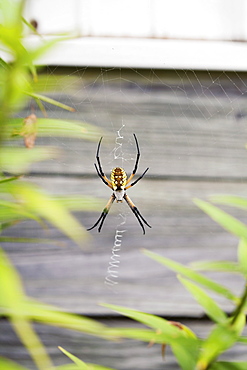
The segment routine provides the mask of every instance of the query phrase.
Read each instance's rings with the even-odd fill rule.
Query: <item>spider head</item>
[[[112,186],[114,191],[120,191],[125,189],[127,177],[125,170],[119,167],[117,167],[113,169],[111,173],[111,180]],[[116,195],[117,201],[118,199]],[[121,201],[122,197],[120,200]]]

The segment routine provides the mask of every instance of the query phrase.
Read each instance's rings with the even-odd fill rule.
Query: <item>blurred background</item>
[[[243,0],[216,0],[207,2],[192,0],[128,0],[124,1],[116,0],[27,0],[24,17],[35,26],[41,37],[27,30],[26,43],[30,49],[47,39],[59,36],[61,41],[37,61],[42,79],[39,91],[76,109],[74,113],[65,111],[53,106],[46,106],[48,117],[86,122],[98,126],[104,134],[100,156],[104,172],[109,177],[112,168],[121,165],[129,176],[135,164],[136,150],[133,133],[137,136],[141,153],[138,176],[149,166],[147,174],[136,186],[128,190],[129,195],[151,227],[144,236],[137,220],[126,204],[114,204],[100,233],[95,229],[90,232],[91,238],[84,242],[88,251],[82,250],[54,228],[44,231],[36,222],[28,221],[11,229],[11,235],[20,236],[47,237],[63,242],[65,246],[5,244],[8,253],[23,278],[28,295],[58,306],[67,311],[91,316],[119,325],[124,325],[120,318],[97,303],[102,302],[117,304],[189,323],[196,330],[207,333],[208,324],[201,309],[179,283],[174,274],[143,255],[140,250],[146,248],[182,263],[190,263],[196,260],[236,260],[237,238],[228,234],[192,203],[194,198],[207,200],[210,195],[225,194],[247,196],[246,138],[247,120],[247,3]],[[94,164],[98,141],[84,142],[78,138],[38,138],[38,144],[59,146],[61,153],[59,157],[33,165],[28,176],[29,180],[42,186],[53,195],[87,195],[100,198],[107,203],[111,192],[96,175]],[[61,342],[66,342],[66,348],[82,359],[122,369],[164,369],[159,346],[148,349],[144,343],[125,341],[122,346],[94,339],[82,338],[81,334],[54,329],[38,327],[38,331],[58,363],[62,363],[62,356],[56,350],[58,335]],[[12,335],[2,338],[4,356],[9,351],[13,358],[31,367],[29,357]],[[211,277],[240,293],[244,283],[237,277],[229,280],[226,274],[209,273]],[[91,227],[100,215],[102,208],[95,212],[80,212],[75,215],[86,228]],[[122,236],[113,275],[109,270],[117,233],[120,229]],[[234,216],[246,223],[246,214],[238,209],[227,209]],[[240,346],[229,352],[229,358],[237,356],[239,360],[245,356]],[[165,364],[167,369],[178,369],[169,351]],[[27,106],[18,116],[26,118],[31,107]],[[218,302],[228,310],[233,309],[223,300]]]

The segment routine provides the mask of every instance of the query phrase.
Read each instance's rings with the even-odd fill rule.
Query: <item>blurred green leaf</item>
[[[238,337],[238,342],[242,343],[243,344],[247,345],[247,337],[240,337],[239,339]]]
[[[58,156],[59,152],[58,150],[51,147],[36,147],[31,150],[26,149],[28,148],[6,147],[1,148],[0,164],[2,170],[12,173],[20,174],[26,171],[33,163],[53,158]]]
[[[157,316],[137,311],[114,305],[104,304],[102,306],[109,308],[128,317],[146,325],[156,330],[157,330],[156,336],[154,333],[143,330],[139,330],[131,329],[117,329],[115,332],[114,328],[112,333],[116,335],[123,335],[125,338],[129,333],[129,337],[141,340],[148,340],[155,341],[170,345],[180,365],[183,370],[190,370],[194,368],[197,356],[198,355],[199,343],[194,333],[189,328],[182,325],[179,327],[173,323]],[[138,334],[141,337],[137,338]]]
[[[115,370],[112,368],[106,367],[104,366],[91,363],[86,363],[87,367],[88,370]],[[68,364],[66,365],[62,365],[55,368],[54,370],[77,370],[80,368],[75,364]]]
[[[96,321],[89,318],[70,313],[64,312],[53,306],[46,304],[41,303],[35,300],[26,297],[23,303],[25,307],[25,317],[30,320],[45,324],[74,330],[96,336],[106,338],[112,338],[111,333],[106,326]],[[7,312],[4,313],[7,314]]]
[[[9,313],[10,321],[16,333],[20,338],[32,357],[37,366],[40,370],[47,367],[51,367],[51,362],[43,346],[29,322],[25,317],[25,306],[23,303],[25,295],[20,279],[17,273],[10,263],[4,252],[0,248],[0,287],[1,291],[0,300],[0,309],[2,312]]]
[[[125,307],[108,304],[101,304],[101,305],[119,313],[146,325],[156,330],[161,331],[164,336],[166,343],[170,343],[176,339],[182,337],[190,337],[195,338],[194,333],[187,328],[187,330],[182,330],[177,327],[173,325],[168,321],[164,319],[154,315],[145,313],[131,309],[125,308]]]
[[[165,257],[163,257],[157,254],[147,250],[143,249],[143,253],[154,260],[164,265],[170,269],[180,274],[201,285],[225,297],[230,300],[235,301],[233,302],[238,302],[238,297],[235,296],[230,290],[223,286],[207,278],[203,275],[196,272],[191,269],[180,264]]]
[[[247,362],[227,362],[221,361],[216,363],[211,366],[210,365],[210,370],[246,370],[247,368]]]
[[[194,269],[199,270],[207,270],[218,271],[227,272],[238,273],[242,273],[242,269],[240,267],[238,263],[229,261],[196,261],[189,265]]]
[[[21,204],[25,205],[25,209],[29,212],[33,213],[38,216],[43,218],[50,222],[78,244],[82,246],[83,240],[87,238],[88,234],[86,230],[69,212],[63,205],[53,201],[51,197],[42,190],[35,186],[24,182],[13,183],[13,182],[8,184],[9,190],[12,194]]]
[[[89,367],[81,360],[67,351],[63,348],[59,346],[58,348],[68,357],[76,364],[78,369],[85,370],[89,370]]]
[[[247,209],[247,198],[240,197],[236,196],[228,195],[219,195],[215,196],[211,196],[210,199],[211,202],[221,204],[232,206],[244,209]]]
[[[29,218],[34,220],[38,222],[41,222],[41,220],[38,216],[27,210],[24,204],[19,204],[11,202],[0,200],[0,211],[1,209],[0,216],[0,222],[6,223],[6,222],[24,219]]]
[[[62,109],[69,110],[67,111],[75,112],[75,110],[74,108],[55,100],[51,98],[47,97],[43,95],[28,91],[24,91],[25,94],[35,99],[36,100],[40,100],[53,105],[60,107]]]
[[[98,127],[85,122],[76,121],[68,120],[62,120],[46,118],[38,118],[37,121],[38,124],[37,129],[39,137],[48,137],[52,136],[61,137],[70,137],[80,139],[97,140],[103,135],[103,131]],[[7,138],[13,136],[13,134],[17,136],[21,130],[23,123],[23,119],[16,118],[8,120],[8,125],[6,131]]]
[[[63,243],[49,239],[33,238],[26,238],[16,237],[0,236],[0,243],[16,243],[14,244],[21,243],[25,243],[42,244],[47,244],[60,245]]]
[[[35,27],[30,23],[22,16],[21,18],[23,22],[32,32],[33,33],[37,35],[37,36],[41,36],[37,31]]]
[[[6,182],[15,181],[21,177],[19,176],[14,176],[10,177],[6,177],[1,179],[0,177],[0,185]],[[1,189],[0,187],[0,191],[1,193]]]
[[[28,369],[27,368],[20,365],[14,362],[2,357],[0,357],[0,369],[7,370],[30,370]]]
[[[206,213],[215,221],[228,231],[238,237],[247,239],[247,226],[245,225],[241,222],[225,212],[214,206],[204,201],[198,199],[193,201],[198,205],[199,209],[200,208]]]
[[[178,341],[174,341],[171,345],[172,350],[182,370],[189,370],[196,369],[196,361],[198,357],[199,347],[199,341],[192,340],[191,338],[182,338]]]
[[[243,239],[241,240],[240,240],[238,248],[238,258],[241,271],[243,272],[246,278],[247,278],[247,240]]]
[[[239,322],[235,325],[231,325],[230,322],[223,324],[219,324],[216,326],[214,328],[208,337],[208,338],[203,341],[197,366],[198,369],[207,369],[209,364],[217,358],[220,354],[233,346],[241,333],[243,328],[245,324],[245,318],[243,314],[239,318]]]
[[[7,309],[11,310],[17,307],[21,307],[22,299],[24,293],[22,285],[17,272],[13,269],[7,257],[1,248],[0,249],[0,284],[1,288],[0,301],[0,308]]]
[[[102,209],[105,205],[105,200],[97,198],[97,199],[92,197],[86,196],[81,196],[77,195],[79,196],[69,196],[53,197],[53,201],[56,202],[61,205],[72,211],[94,211],[98,212],[101,207]]]
[[[226,315],[221,309],[218,305],[204,290],[188,280],[183,278],[180,276],[178,277],[181,282],[188,290],[193,296],[198,303],[202,306],[206,313],[211,319],[217,323],[222,323],[226,321],[227,317]]]
[[[125,328],[119,327],[114,327],[108,331],[113,337],[120,338],[127,338],[134,339],[150,343],[150,342],[155,343],[164,344],[166,341],[166,336],[162,334],[162,332],[158,330],[155,331],[150,329]]]

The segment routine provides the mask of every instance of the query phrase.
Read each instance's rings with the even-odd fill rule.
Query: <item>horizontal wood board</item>
[[[63,247],[52,245],[6,244],[6,250],[23,277],[28,294],[73,312],[91,314],[110,314],[107,310],[99,306],[98,302],[109,302],[164,315],[200,316],[204,312],[189,295],[177,280],[175,274],[142,254],[140,249],[145,248],[183,263],[189,263],[202,259],[236,260],[237,252],[237,238],[230,235],[196,207],[192,200],[193,196],[205,200],[209,195],[222,192],[247,196],[246,184],[193,181],[142,180],[138,187],[134,187],[128,192],[144,216],[152,226],[152,230],[147,228],[145,236],[127,204],[114,204],[110,213],[100,234],[96,230],[90,231],[91,238],[85,241],[85,250],[81,249],[68,240],[54,228],[44,231],[35,222],[29,221],[14,227],[7,233],[13,236],[28,237],[44,237],[66,243]],[[66,188],[67,195],[87,194],[107,200],[111,192],[97,179],[56,178],[40,177],[31,180],[54,194],[61,195]],[[123,234],[118,260],[117,277],[110,279],[116,283],[114,288],[110,288],[105,282],[114,244],[116,230],[126,230]],[[210,274],[213,278],[240,293],[243,287],[243,282],[237,275],[230,278],[225,274]],[[99,216],[102,209],[97,212],[80,212],[75,215],[86,228],[92,226]],[[228,209],[235,216],[244,222],[247,218],[242,210]],[[220,302],[228,312],[233,307],[220,298]],[[119,227],[123,217],[127,218],[125,224]]]
[[[189,263],[198,259],[236,259],[237,239],[227,233],[196,207],[192,200],[196,197],[205,199],[212,194],[224,193],[247,196],[246,137],[246,94],[247,80],[245,75],[221,73],[166,72],[153,71],[91,70],[79,69],[74,71],[70,70],[60,75],[50,71],[42,90],[52,97],[75,107],[77,112],[71,113],[49,106],[48,113],[51,118],[83,120],[94,124],[106,131],[102,147],[101,156],[104,169],[107,175],[118,162],[113,160],[113,151],[118,130],[125,125],[121,132],[123,136],[123,165],[129,175],[134,165],[136,150],[132,134],[136,133],[140,144],[141,154],[138,173],[143,172],[146,167],[150,167],[145,179],[129,190],[129,194],[151,226],[143,237],[140,226],[126,204],[114,205],[100,234],[95,230],[91,231],[92,238],[84,243],[92,249],[85,251],[81,250],[53,228],[48,232],[42,230],[35,223],[28,221],[9,230],[9,235],[50,237],[54,240],[65,241],[67,246],[62,248],[51,245],[5,245],[6,250],[21,273],[28,293],[47,302],[58,305],[69,311],[90,314],[109,314],[96,304],[103,301],[119,304],[160,314],[197,317],[203,314],[202,310],[190,297],[176,280],[175,274],[147,258],[139,251],[143,247],[184,263]],[[85,142],[78,139],[53,138],[39,138],[37,144],[59,146],[63,153],[60,158],[37,164],[32,167],[30,179],[54,194],[75,194],[96,196],[108,200],[111,191],[96,176],[94,166],[97,142]],[[126,222],[123,226],[126,231],[123,235],[117,281],[114,292],[104,284],[112,254],[116,230],[122,219],[120,213],[126,217]],[[216,274],[219,280],[240,293],[244,284],[237,276],[228,280],[224,274]],[[85,227],[91,227],[100,215],[101,209],[96,213],[80,213],[76,215]],[[231,213],[246,223],[246,213],[232,209]],[[59,89],[53,86],[45,87],[55,78],[60,85]],[[220,299],[226,310],[231,310],[232,306]],[[30,113],[27,109],[18,115],[24,116]]]
[[[124,339],[120,341],[108,341],[73,331],[41,325],[34,325],[35,328],[52,359],[54,365],[70,364],[70,360],[58,349],[58,345],[62,347],[86,362],[103,365],[118,370],[148,370],[152,369],[159,370],[167,369],[176,370],[180,369],[169,346],[167,345],[165,359],[162,358],[161,347],[158,343],[148,347],[148,343]],[[0,325],[0,340],[1,344],[0,351],[0,355],[5,356],[31,369],[36,369],[26,350],[22,346],[7,322],[1,320]],[[188,326],[192,330],[201,338],[205,338],[213,327],[207,320],[182,320],[183,324]],[[245,345],[238,344],[219,357],[221,361],[246,361],[246,350]],[[124,327],[141,328],[141,325],[133,322],[113,319],[111,320],[103,321],[104,324],[115,327]]]

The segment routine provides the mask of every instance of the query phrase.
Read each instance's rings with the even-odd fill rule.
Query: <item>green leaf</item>
[[[236,196],[228,195],[218,195],[216,196],[212,196],[210,197],[210,201],[214,203],[223,204],[240,208],[245,209],[247,209],[247,198],[240,197]]]
[[[24,204],[19,204],[11,202],[0,200],[0,222],[4,223],[12,221],[20,220],[28,218],[32,219],[39,223],[41,223],[41,219],[36,215],[26,209]]]
[[[36,100],[40,100],[53,105],[56,106],[57,106],[65,110],[67,110],[71,112],[75,112],[75,109],[65,104],[59,102],[53,99],[40,94],[34,93],[35,92],[24,91],[25,94],[35,99]]]
[[[99,136],[103,136],[103,131],[99,128],[86,122],[67,120],[54,119],[46,118],[37,118],[37,131],[39,137],[48,137],[52,136],[59,137],[70,137],[79,139],[94,140],[98,140]],[[17,118],[8,120],[6,131],[6,137],[9,138],[14,135],[17,136],[20,131],[21,131],[23,123],[23,119]]]
[[[237,341],[242,331],[245,324],[245,317],[242,313],[238,318],[238,322],[232,326],[230,320],[226,323],[222,324],[218,324],[218,325],[214,327],[207,339],[204,340],[201,346],[201,350],[197,365],[197,369],[207,369],[207,366],[215,360],[219,355],[227,350],[233,346]]]
[[[243,344],[247,345],[247,337],[240,337],[239,339],[238,337],[238,342]]]
[[[108,304],[102,304],[102,306],[109,308],[112,310],[144,324],[156,330],[158,330],[164,335],[165,343],[170,343],[177,339],[181,337],[190,337],[194,339],[195,337],[194,333],[187,328],[187,330],[182,330],[177,327],[173,325],[168,321],[164,319],[154,315],[145,313],[131,309],[125,308],[125,307]]]
[[[150,343],[151,342],[155,343],[164,344],[166,341],[166,335],[164,335],[158,330],[155,331],[148,329],[124,328],[121,328],[115,327],[113,328],[108,330],[108,334],[109,332],[113,337],[120,338],[128,338],[146,342]]]
[[[194,297],[199,304],[203,307],[206,313],[211,319],[217,323],[222,323],[226,321],[227,317],[226,315],[221,309],[218,305],[204,290],[188,280],[183,278],[179,276],[179,279],[182,283],[189,291]]]
[[[83,240],[87,238],[88,234],[85,229],[67,209],[63,205],[56,202],[47,194],[36,186],[22,182],[17,183],[9,183],[9,189],[16,198],[20,203],[25,205],[26,210],[40,217],[42,217],[53,224],[56,227],[66,234],[70,238],[75,241],[78,245],[82,245]]]
[[[0,242],[5,243],[26,243],[31,243],[48,244],[59,245],[62,244],[58,242],[51,239],[33,238],[26,238],[14,237],[0,236]]]
[[[6,182],[15,181],[19,179],[21,177],[19,176],[15,176],[11,177],[6,177],[1,179],[0,177],[0,185]],[[0,190],[1,192],[1,187]]]
[[[210,370],[246,370],[247,368],[247,362],[227,362],[221,361],[216,363],[211,366],[210,365]]]
[[[89,370],[89,367],[81,360],[63,348],[59,346],[58,348],[68,357],[76,364],[78,369],[85,370]]]
[[[88,365],[88,370],[115,370],[112,368],[106,367],[104,366],[91,363],[86,363],[87,367]],[[55,368],[54,370],[78,370],[78,366],[75,364],[68,364],[66,365],[62,365]]]
[[[241,271],[244,273],[245,277],[247,277],[247,240],[243,239],[241,240],[240,240],[238,248],[238,258]]]
[[[59,152],[53,148],[49,147],[36,147],[31,150],[25,148],[9,147],[2,147],[1,150],[1,155],[0,159],[1,169],[8,172],[13,173],[20,174],[26,171],[33,163],[56,157]]]
[[[229,290],[225,287],[207,278],[203,275],[196,272],[191,269],[180,264],[165,257],[163,257],[157,254],[147,250],[143,249],[143,253],[154,260],[164,265],[175,272],[182,275],[207,288],[225,297],[230,300],[235,301],[233,302],[238,302],[238,297],[237,297]]]
[[[241,222],[232,216],[223,211],[216,207],[204,201],[198,199],[194,201],[197,205],[200,208],[206,213],[215,221],[228,231],[234,235],[240,238],[244,238],[247,239],[247,227]]]
[[[24,293],[21,281],[18,274],[15,270],[11,265],[4,251],[0,247],[0,284],[1,288],[0,303],[0,307],[13,311],[16,308],[21,306],[22,302],[22,298]]]
[[[0,308],[2,312],[9,314],[10,321],[15,331],[29,352],[33,359],[39,369],[51,367],[51,362],[43,346],[28,320],[25,319],[25,311],[24,298],[25,296],[21,281],[18,274],[12,266],[4,252],[0,248],[0,288],[1,292],[0,299]]]
[[[23,302],[25,309],[24,314],[27,319],[48,325],[60,327],[74,330],[96,336],[106,338],[112,338],[111,332],[108,333],[108,328],[104,325],[92,319],[74,314],[63,312],[57,308],[51,305],[41,303],[35,300],[26,297],[24,303]],[[8,314],[6,311],[4,315]]]
[[[1,357],[0,358],[0,369],[7,370],[30,370],[28,369],[27,368],[20,365],[8,359]]]
[[[196,368],[196,359],[198,358],[199,348],[199,341],[192,340],[191,338],[181,338],[180,340],[172,343],[171,346],[173,352],[182,370],[191,370]]]
[[[180,365],[183,370],[190,370],[195,367],[195,360],[198,354],[199,343],[194,333],[189,328],[182,325],[176,326],[174,322],[170,322],[157,316],[133,310],[118,306],[106,304],[102,305],[111,309],[146,325],[158,331],[155,333],[157,334],[143,330],[117,329],[116,332],[113,328],[113,333],[118,335],[122,333],[125,337],[129,335],[129,337],[146,341],[149,340],[171,345],[172,349],[175,354]]]
[[[101,199],[96,199],[92,197],[86,196],[79,196],[74,195],[76,196],[65,196],[55,197],[53,198],[54,202],[60,204],[68,209],[72,211],[94,211],[98,212],[101,207],[102,209],[105,205],[105,200]]]
[[[208,270],[217,271],[237,273],[242,273],[242,269],[240,267],[238,263],[229,261],[195,261],[197,262],[193,262],[190,266],[194,269],[199,270]]]

